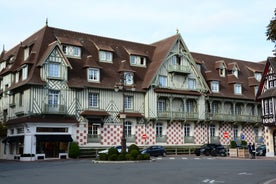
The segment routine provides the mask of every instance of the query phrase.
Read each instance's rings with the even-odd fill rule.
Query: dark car
[[[216,156],[226,156],[227,154],[227,152],[224,146],[220,144],[205,144],[203,145],[199,148],[195,149],[195,155],[198,156],[202,155],[209,156],[209,155]]]
[[[144,154],[149,154],[151,156],[157,156],[155,157],[160,156],[166,156],[166,151],[164,147],[162,146],[151,146],[147,148],[142,150],[141,153]]]
[[[259,156],[265,156],[266,154],[266,145],[261,145],[257,147],[256,150],[256,155]]]

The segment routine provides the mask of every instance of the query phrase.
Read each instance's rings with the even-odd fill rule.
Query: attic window
[[[219,82],[217,81],[211,81],[211,91],[214,92],[219,92]]]
[[[261,80],[262,76],[262,74],[258,72],[255,72],[254,75],[256,80],[259,81]]]
[[[242,85],[240,84],[234,84],[234,94],[239,95],[243,94],[242,93]]]
[[[81,48],[79,47],[67,45],[63,45],[62,47],[64,54],[68,57],[80,58],[81,56]]]
[[[232,73],[237,79],[238,77],[238,71],[236,67],[234,67],[232,71]]]
[[[22,80],[26,80],[28,76],[28,66],[26,65],[25,64],[22,68]]]
[[[219,76],[221,77],[225,77],[225,68],[219,68]]]
[[[130,58],[130,64],[133,66],[146,66],[146,57],[134,55],[131,55]]]
[[[100,70],[97,68],[88,68],[87,73],[87,77],[89,82],[99,82],[100,80]]]
[[[113,57],[112,52],[108,51],[99,51],[99,60],[102,62],[107,62],[112,63]]]
[[[29,56],[30,50],[29,46],[28,48],[27,46],[24,50],[24,61],[26,61]]]

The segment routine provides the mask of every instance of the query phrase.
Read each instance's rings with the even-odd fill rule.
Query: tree
[[[274,55],[276,55],[276,8],[274,11],[274,16],[271,20],[267,27],[266,33],[267,39],[268,40],[273,41],[271,42],[275,43],[275,46]]]

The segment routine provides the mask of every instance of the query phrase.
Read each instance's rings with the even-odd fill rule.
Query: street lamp
[[[130,91],[135,91],[135,87],[134,84],[130,85],[129,84],[129,74],[131,74],[133,80],[133,73],[134,71],[130,69],[130,67],[126,65],[126,61],[124,59],[122,62],[121,60],[121,65],[119,71],[118,71],[120,74],[120,79],[119,83],[116,83],[114,87],[115,92],[117,92],[122,91],[123,101],[123,106],[122,113],[120,113],[120,119],[122,119],[122,136],[121,140],[122,152],[126,152],[126,138],[125,121],[126,117],[125,110],[125,94],[126,88],[132,90]]]

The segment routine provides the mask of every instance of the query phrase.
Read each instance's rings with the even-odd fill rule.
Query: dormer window
[[[99,52],[99,58],[100,62],[107,62],[112,63],[113,59],[113,55],[112,52],[108,51],[104,51],[102,50],[100,51]]]
[[[242,93],[242,85],[240,84],[234,84],[234,94],[239,95],[243,94]]]
[[[262,73],[256,72],[254,74],[256,80],[259,81],[260,81],[262,77]]]
[[[71,57],[80,58],[81,56],[81,48],[79,47],[68,45],[63,45],[62,48],[64,53],[67,57]]]
[[[125,84],[126,85],[133,85],[134,82],[133,77],[133,72],[125,72],[124,75],[125,82],[124,80]]]
[[[22,80],[26,80],[28,76],[28,66],[26,65],[22,67]]]
[[[133,66],[146,66],[146,57],[142,56],[132,55],[130,57],[130,65]]]
[[[56,63],[52,62],[54,63],[49,63],[48,68],[48,74],[50,78],[59,78],[60,76],[60,63]]]
[[[28,56],[29,58],[30,49],[31,48],[27,47],[24,49],[24,61],[27,60]]]
[[[181,65],[181,57],[180,57],[176,55],[172,56],[172,64],[175,65]]]
[[[211,81],[211,91],[214,92],[219,92],[219,82],[217,81]]]
[[[100,70],[97,68],[88,68],[87,75],[88,81],[91,82],[99,82],[100,80]]]
[[[237,78],[238,78],[238,71],[236,67],[235,66],[232,70],[232,74]]]
[[[221,77],[225,77],[225,68],[219,68],[219,76]]]

